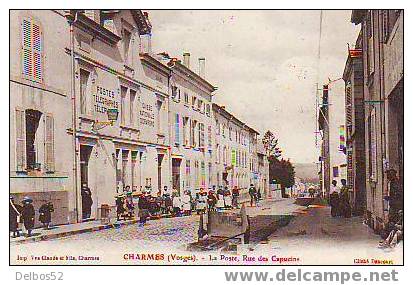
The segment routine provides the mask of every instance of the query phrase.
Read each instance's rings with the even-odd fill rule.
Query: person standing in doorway
[[[82,186],[81,190],[82,204],[82,219],[85,220],[89,219],[91,215],[91,209],[93,202],[91,190],[89,188],[85,182]]]
[[[27,235],[29,238],[32,234],[32,229],[34,228],[35,218],[35,210],[32,204],[33,200],[32,199],[28,197],[24,197],[23,202],[23,206],[22,213],[23,223],[27,231]]]

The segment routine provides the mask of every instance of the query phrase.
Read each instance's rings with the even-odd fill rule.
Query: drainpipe
[[[76,107],[75,84],[75,67],[74,44],[74,34],[73,27],[77,19],[78,13],[76,10],[74,17],[70,14],[66,15],[70,26],[70,38],[71,60],[71,88],[72,114],[72,132],[73,136],[72,138],[73,152],[74,150],[73,157],[73,185],[75,192],[75,202],[76,222],[79,223],[79,202],[78,179],[78,152],[76,132],[77,132],[77,120]]]

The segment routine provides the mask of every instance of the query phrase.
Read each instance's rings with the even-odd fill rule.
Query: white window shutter
[[[54,172],[55,170],[54,146],[54,119],[52,115],[50,114],[45,114],[45,146],[45,171],[48,172]]]
[[[26,154],[25,133],[25,114],[24,110],[17,108],[16,109],[15,116],[16,138],[16,171],[18,172],[25,171],[26,169]]]

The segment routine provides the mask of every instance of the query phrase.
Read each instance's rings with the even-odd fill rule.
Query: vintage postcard
[[[9,189],[10,265],[403,265],[404,208],[404,10],[187,10],[64,9],[60,10],[10,10],[9,83],[10,140]]]

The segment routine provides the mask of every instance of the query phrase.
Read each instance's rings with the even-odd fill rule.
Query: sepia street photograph
[[[389,266],[404,265],[404,9],[304,10],[264,10],[36,9],[10,9],[9,17],[9,265],[124,265],[182,265],[257,265],[288,266],[315,265]]]

